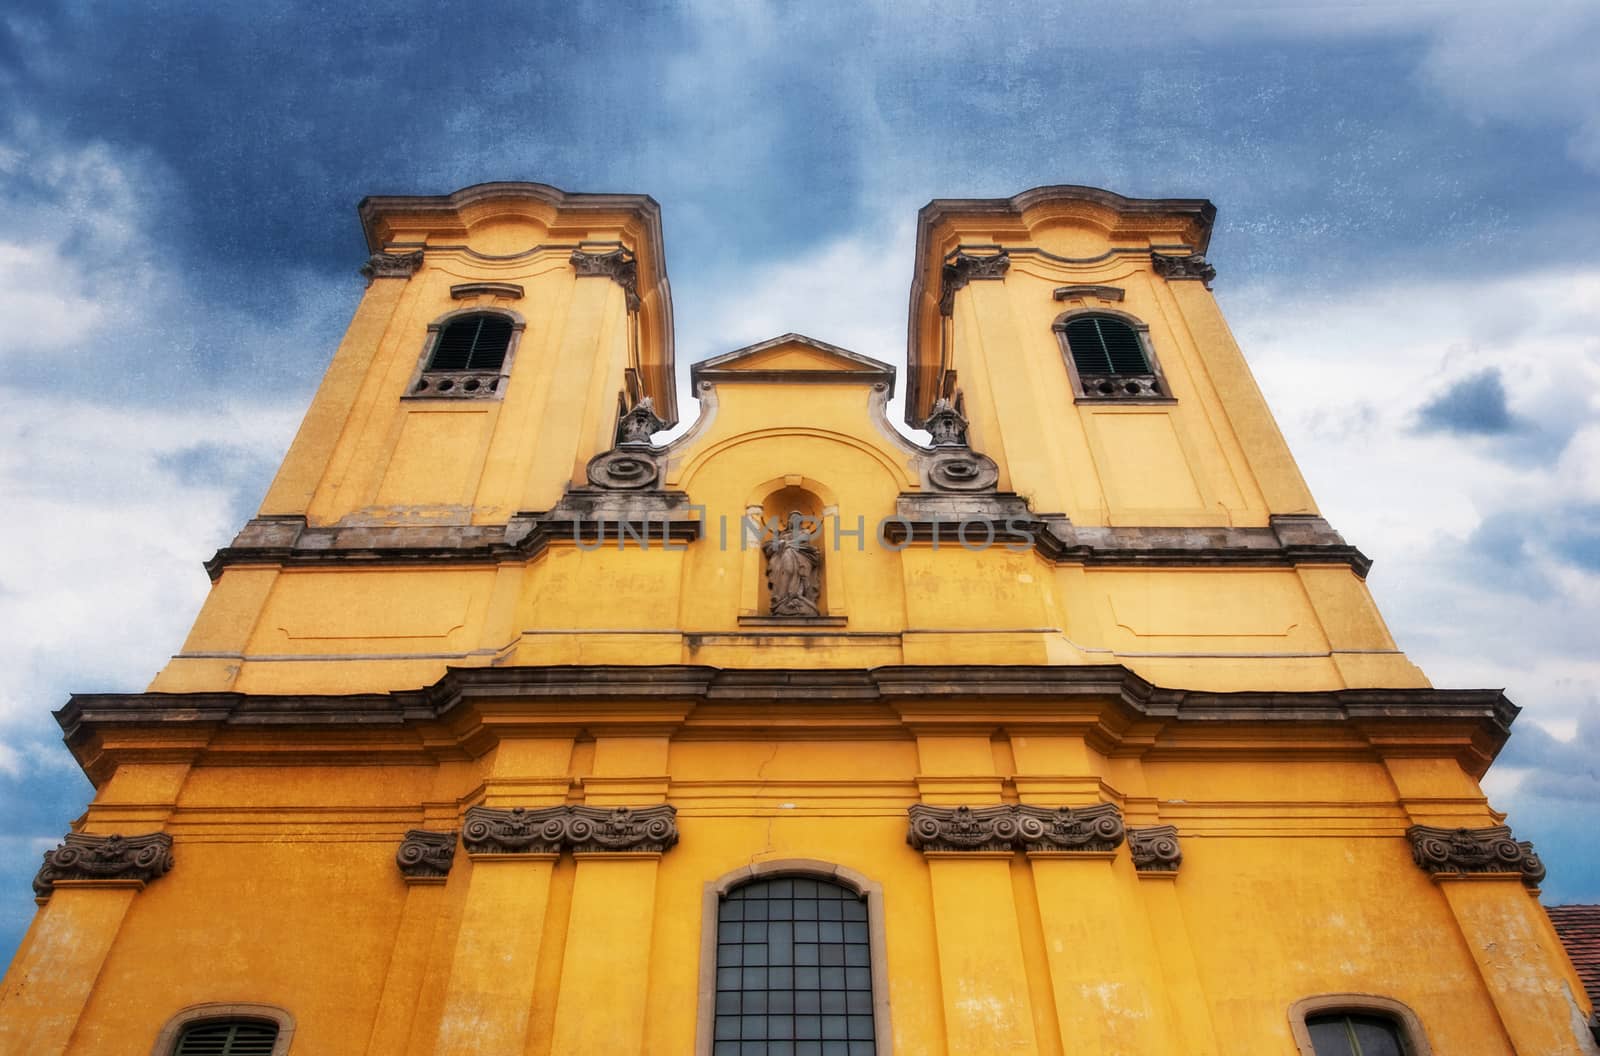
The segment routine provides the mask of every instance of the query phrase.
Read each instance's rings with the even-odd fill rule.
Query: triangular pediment
[[[895,374],[894,368],[877,360],[807,336],[790,333],[732,351],[694,364],[690,370],[693,382],[760,381],[782,383],[827,381],[834,382],[888,383],[892,387]]]

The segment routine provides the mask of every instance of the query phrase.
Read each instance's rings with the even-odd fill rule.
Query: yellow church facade
[[[1499,691],[1435,689],[1395,645],[1364,583],[1369,561],[1322,519],[1211,293],[1211,203],[1048,186],[1002,200],[935,200],[919,214],[905,371],[795,333],[696,363],[688,372],[699,416],[672,441],[655,438],[680,418],[659,208],[646,196],[569,194],[538,184],[485,184],[445,196],[365,199],[368,288],[257,516],[206,564],[213,586],[188,638],[144,693],[76,695],[56,714],[96,797],[39,871],[39,911],[0,991],[0,1053],[211,1056],[1073,1054],[1559,1056],[1600,1052],[1587,1025],[1593,1011],[1536,897],[1543,868],[1479,788],[1518,711]],[[887,409],[898,387],[918,437],[891,427]]]

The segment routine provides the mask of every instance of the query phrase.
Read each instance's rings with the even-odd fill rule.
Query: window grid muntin
[[[1404,1056],[1408,1052],[1400,1026],[1390,1017],[1379,1014],[1351,1012],[1336,1012],[1307,1017],[1306,1026],[1316,1056]]]
[[[173,1056],[271,1056],[276,1046],[280,1027],[273,1023],[256,1020],[211,1020],[190,1024],[182,1029]]]
[[[848,889],[824,880],[805,877],[785,877],[748,883],[730,892],[718,903],[716,983],[712,1056],[872,1056],[876,1054],[869,925],[865,898]]]

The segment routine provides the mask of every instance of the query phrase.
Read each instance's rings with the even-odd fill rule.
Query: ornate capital
[[[1152,251],[1151,258],[1155,272],[1169,281],[1181,281],[1185,280],[1200,281],[1208,287],[1216,275],[1216,269],[1200,254],[1178,255],[1168,255]]]
[[[597,455],[587,463],[586,474],[590,484],[599,489],[632,491],[653,488],[659,483],[660,465],[652,454],[635,446],[613,449]]]
[[[1455,829],[1416,825],[1406,830],[1415,863],[1431,875],[1476,874],[1517,874],[1529,886],[1535,885],[1544,879],[1546,871],[1530,842],[1514,840],[1508,826]]]
[[[1128,845],[1136,870],[1140,872],[1172,873],[1177,872],[1183,860],[1176,827],[1172,825],[1130,828],[1127,833]]]
[[[617,442],[619,446],[639,446],[647,448],[651,446],[651,436],[665,427],[666,423],[654,412],[652,398],[644,395],[634,407],[620,418],[617,433]]]
[[[1017,807],[1009,804],[974,809],[966,806],[944,807],[916,804],[909,808],[910,826],[907,841],[914,848],[923,851],[1005,851],[1013,849],[1018,836]]]
[[[953,311],[953,299],[956,292],[973,280],[1003,280],[1010,265],[1008,253],[1004,249],[992,254],[974,255],[958,250],[953,258],[947,260],[942,269],[942,282],[939,310],[942,315],[949,316]]]
[[[1024,849],[1030,852],[1114,851],[1123,842],[1125,833],[1120,811],[1115,804],[1102,803],[1084,807],[1062,807],[1054,809],[1025,805],[1017,806],[1019,837]]]
[[[607,253],[593,253],[578,249],[573,250],[570,259],[579,277],[600,276],[609,277],[624,289],[628,311],[637,312],[642,304],[637,289],[638,282],[636,257],[625,248],[619,248]]]
[[[612,809],[577,806],[572,807],[567,827],[567,841],[574,853],[618,852],[662,853],[679,842],[674,807],[666,804],[635,809],[624,807]]]
[[[458,835],[454,832],[441,832],[413,829],[407,832],[399,847],[396,858],[400,871],[408,882],[442,881],[447,875],[452,864]]]
[[[407,279],[422,267],[424,256],[423,249],[412,252],[396,254],[383,252],[372,254],[359,270],[361,274],[370,280],[378,278],[398,278]]]
[[[171,835],[160,832],[135,836],[68,834],[57,848],[44,854],[43,863],[32,882],[36,896],[47,899],[58,881],[91,880],[113,880],[150,882],[168,872],[174,864]]]
[[[521,807],[502,809],[475,806],[468,809],[462,831],[463,842],[469,854],[559,854],[564,840],[570,808],[563,806],[530,809]]]

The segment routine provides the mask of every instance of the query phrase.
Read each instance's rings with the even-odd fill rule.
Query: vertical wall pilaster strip
[[[616,854],[578,854],[559,993],[556,1005],[552,1052],[573,1056],[622,1056],[642,1052],[659,855],[624,852]],[[604,1014],[598,1014],[592,1003],[596,994],[606,994]]]
[[[1008,851],[961,851],[953,852],[927,852],[949,1056],[983,1056],[994,1053],[1031,1056],[1038,1050],[1010,871],[1014,854]]]

